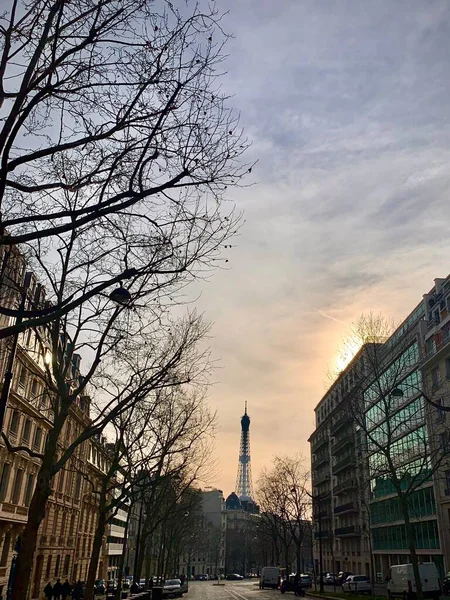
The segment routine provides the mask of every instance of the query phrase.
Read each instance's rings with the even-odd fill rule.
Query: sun
[[[338,352],[336,356],[334,361],[336,370],[339,373],[343,371],[348,365],[360,349],[361,345],[356,340],[346,340]]]

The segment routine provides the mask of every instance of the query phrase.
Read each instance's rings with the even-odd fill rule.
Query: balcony
[[[358,487],[358,482],[356,478],[348,478],[336,485],[333,490],[334,494],[338,494],[350,489],[353,489]]]
[[[350,423],[354,422],[353,421],[350,415],[346,414],[343,414],[336,422],[331,425],[330,432],[333,435],[342,428]]]
[[[319,519],[323,520],[332,518],[331,517],[331,512],[328,510],[322,510],[321,512],[317,512],[314,517],[315,521],[318,521]]]
[[[328,473],[324,473],[319,476],[315,477],[313,477],[313,485],[315,486],[319,485],[324,482],[328,480],[330,480],[330,474]]]
[[[337,528],[335,530],[335,535],[343,537],[347,536],[348,537],[352,537],[359,536],[361,532],[360,526],[356,525],[352,525],[350,526],[343,527]]]
[[[329,455],[326,453],[322,453],[314,459],[312,461],[312,468],[316,468],[323,464],[329,462]]]
[[[334,508],[334,514],[340,514],[353,512],[357,512],[359,511],[359,507],[357,502],[356,501],[352,501],[344,504],[338,505]]]
[[[319,537],[323,539],[324,538],[328,538],[329,536],[329,531],[327,530],[322,530],[319,535],[319,532],[315,532],[314,535],[315,539],[318,539]]]
[[[440,361],[448,351],[448,347],[450,343],[450,329],[445,328],[437,332],[434,336],[434,343],[432,348],[427,350],[423,366],[429,368]]]
[[[333,454],[335,454],[348,445],[352,444],[354,443],[354,439],[352,434],[347,434],[333,444],[331,449]]]
[[[315,440],[311,443],[311,449],[314,454],[322,445],[329,443],[329,439],[327,436],[323,435],[323,436]]]
[[[333,474],[336,474],[341,471],[347,468],[356,466],[356,457],[353,455],[349,456],[347,456],[339,461],[334,465],[333,464],[332,470]]]
[[[110,555],[122,555],[124,549],[124,545],[121,543],[107,543],[106,547],[107,549],[107,554]]]

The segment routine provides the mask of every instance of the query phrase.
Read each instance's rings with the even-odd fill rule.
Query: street
[[[273,590],[269,589],[259,590],[257,578],[243,581],[226,581],[219,585],[214,585],[212,581],[200,582],[189,582],[189,593],[183,597],[187,600],[273,600],[281,595],[279,590]],[[288,595],[293,597],[293,593]]]

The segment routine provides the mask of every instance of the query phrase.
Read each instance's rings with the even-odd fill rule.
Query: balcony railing
[[[330,480],[330,475],[329,473],[325,473],[313,478],[313,483],[315,486],[320,484],[328,480]]]
[[[356,457],[351,455],[347,456],[336,463],[332,468],[333,474],[337,474],[340,471],[346,468],[355,466],[356,464]]]
[[[446,345],[450,343],[450,329],[444,329],[434,335],[434,343],[431,348],[427,348],[426,355],[426,360],[431,358],[443,349]]]
[[[356,525],[353,525],[344,527],[336,528],[335,531],[335,535],[338,536],[356,536],[360,535],[361,529],[360,531],[360,526]]]
[[[354,442],[353,435],[349,434],[345,434],[342,438],[338,440],[333,444],[331,449],[333,454],[334,454],[348,445],[353,443]]]
[[[327,436],[323,436],[313,441],[311,445],[312,452],[314,452],[323,445],[327,443],[328,443],[329,439]]]
[[[352,422],[351,416],[347,414],[343,414],[336,422],[332,424],[330,430],[331,434],[335,433],[344,426]]]
[[[338,505],[334,508],[334,513],[337,514],[341,514],[347,512],[357,512],[359,509],[358,504],[356,501],[352,501],[344,504]]]
[[[316,456],[316,457],[312,462],[312,468],[316,468],[322,464],[329,462],[329,455],[326,453],[321,453],[320,455]]]
[[[333,490],[335,494],[338,494],[346,490],[356,488],[358,487],[358,482],[356,478],[348,478],[336,485]]]
[[[314,534],[316,539],[321,538],[328,538],[329,536],[329,531],[327,530],[323,530],[319,533],[320,532],[315,532],[315,534]]]

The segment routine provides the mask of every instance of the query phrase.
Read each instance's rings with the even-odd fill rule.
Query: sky
[[[253,144],[246,159],[259,161],[251,174],[256,185],[230,192],[229,200],[245,211],[245,222],[227,257],[229,269],[216,272],[208,283],[203,283],[198,306],[213,323],[211,342],[213,357],[219,361],[208,401],[218,415],[216,442],[217,475],[211,483],[228,494],[235,489],[241,420],[246,400],[251,421],[251,448],[254,485],[263,467],[268,467],[274,455],[302,453],[309,460],[308,438],[314,428],[314,409],[329,384],[328,372],[338,367],[340,341],[360,314],[371,310],[399,320],[406,317],[438,278],[450,273],[450,245],[448,237],[450,172],[450,2],[441,0],[216,0],[217,4],[228,11],[223,24],[235,37],[228,45],[227,73],[222,83],[241,115],[241,122]]]

